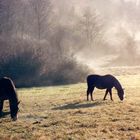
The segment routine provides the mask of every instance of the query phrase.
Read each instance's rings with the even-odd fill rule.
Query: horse
[[[93,99],[93,98],[92,94],[94,90],[95,87],[99,89],[106,89],[106,90],[103,100],[106,100],[106,97],[109,92],[110,94],[110,98],[113,102],[112,93],[112,89],[114,86],[116,90],[120,100],[123,100],[124,98],[124,91],[119,81],[113,76],[109,74],[107,75],[102,76],[98,75],[88,75],[87,78],[87,102],[89,99],[88,97],[90,93],[91,99],[92,101]]]
[[[2,116],[2,113],[4,100],[9,100],[10,108],[11,119],[14,121],[16,121],[18,117],[17,115],[19,110],[19,106],[18,108],[19,102],[15,86],[13,82],[10,78],[6,77],[2,77],[4,78],[0,78],[0,116]]]

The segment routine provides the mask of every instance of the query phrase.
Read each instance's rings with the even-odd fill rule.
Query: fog
[[[139,67],[140,51],[140,13],[139,15],[140,4],[139,0],[89,0],[58,0],[18,0],[20,1],[14,0],[0,0],[0,49],[1,47],[0,56],[0,76],[8,76],[15,80],[18,86],[36,86],[84,82],[88,73],[98,73],[102,74],[109,73],[112,67],[118,68]]]
[[[85,43],[83,48],[84,52],[79,52],[83,54],[86,52],[90,53],[87,58],[90,59],[89,56],[93,59],[95,59],[91,57],[95,57],[100,54],[102,58],[104,54],[105,55],[110,55],[114,54],[119,55],[123,48],[124,53],[127,53],[128,57],[127,59],[129,59],[129,54],[132,50],[137,52],[138,53],[140,36],[139,27],[140,18],[139,11],[140,6],[138,0],[115,0],[113,1],[109,0],[105,1],[101,0],[93,0],[95,1],[89,0],[88,1],[82,0],[78,1],[78,0],[74,1],[74,0],[70,2],[70,3],[65,0],[62,1],[64,2],[61,3],[57,1],[54,1],[56,7],[58,8],[58,4],[60,9],[62,8],[64,14],[61,14],[61,17],[65,16],[67,17],[64,22],[69,22],[70,24],[69,18],[68,9],[74,9],[75,14],[78,16],[82,16],[87,8],[91,11],[91,14],[97,14],[98,18],[99,19],[97,24],[102,24],[102,26],[104,26],[99,29],[102,30],[102,37],[97,40],[100,41],[96,44],[92,45],[92,48],[88,48]],[[128,61],[124,63],[124,65],[128,65],[129,61]],[[96,50],[92,51],[90,51],[94,48],[96,48]],[[98,38],[93,38],[93,41],[97,39]],[[128,46],[128,45],[132,45],[133,46]],[[139,54],[134,54],[134,55],[138,55]],[[93,52],[96,51],[96,53]],[[87,49],[86,51],[84,50]]]

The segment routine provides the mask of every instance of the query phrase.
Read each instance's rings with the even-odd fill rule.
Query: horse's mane
[[[115,87],[117,91],[122,90],[122,87],[119,81],[114,77],[115,81],[114,82],[114,87]]]

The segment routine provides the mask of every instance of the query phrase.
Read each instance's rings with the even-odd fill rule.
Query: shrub
[[[89,69],[85,66],[84,66],[81,64],[77,63],[75,59],[66,59],[66,60],[64,59],[62,63],[61,61],[61,65],[60,63],[55,70],[51,71],[50,71],[44,75],[43,76],[41,81],[43,81],[49,85],[53,85],[68,84],[80,82],[84,82],[87,75],[89,71]]]
[[[11,77],[15,82],[17,86],[32,86],[37,79],[39,78],[39,74],[41,73],[42,63],[42,61],[40,57],[36,51],[36,49],[32,47],[26,46],[26,48],[21,44],[23,44],[21,41],[20,47],[17,49],[15,49],[19,43],[14,43],[15,47],[15,48],[10,50],[12,51],[7,51],[9,54],[4,53],[4,50],[3,53],[0,57],[1,57],[0,66],[0,75],[1,77],[6,76]],[[8,45],[4,47],[9,47],[10,45],[11,44],[6,44]],[[22,50],[18,49],[21,47],[22,47]],[[26,41],[25,44],[27,45]]]

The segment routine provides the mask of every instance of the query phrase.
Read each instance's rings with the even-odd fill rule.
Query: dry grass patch
[[[103,140],[101,139],[108,140],[135,140],[139,139],[140,129],[140,80],[139,82],[140,76],[138,75],[130,76],[120,76],[118,77],[122,84],[125,88],[126,97],[125,101],[121,102],[118,98],[115,89],[113,92],[113,96],[114,100],[113,102],[109,100],[103,101],[102,100],[105,91],[100,90],[96,90],[94,95],[95,101],[86,101],[86,93],[85,95],[86,88],[86,84],[79,84],[64,86],[48,87],[36,88],[20,89],[18,90],[19,96],[21,100],[19,118],[18,122],[11,122],[9,115],[5,116],[6,117],[0,119],[0,139],[9,140],[14,140],[18,139],[25,140],[50,140],[54,139],[75,140],[79,139],[82,140]],[[8,101],[6,104],[5,112],[8,112]]]

